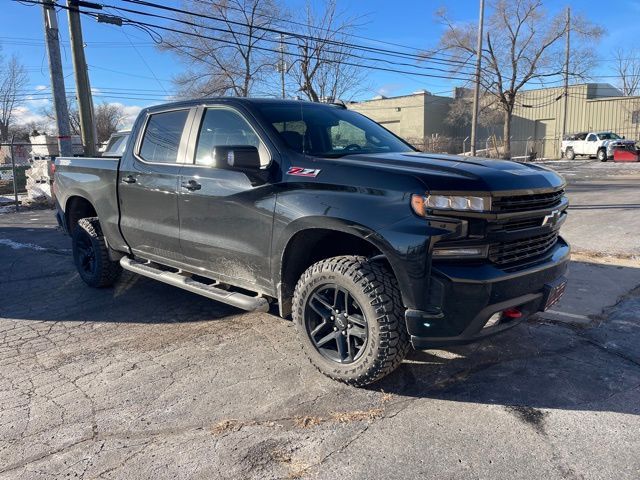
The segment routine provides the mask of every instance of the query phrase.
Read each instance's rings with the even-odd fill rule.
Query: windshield
[[[352,154],[403,152],[415,151],[412,147],[373,121],[355,112],[334,106],[308,103],[267,104],[257,105],[263,116],[288,146],[297,152],[319,157],[336,158]]]
[[[621,139],[621,137],[614,133],[608,132],[606,133],[602,133],[598,134],[598,138],[601,140],[614,140]]]

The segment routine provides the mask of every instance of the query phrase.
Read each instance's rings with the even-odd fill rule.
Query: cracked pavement
[[[0,240],[0,247],[0,479],[103,478],[217,478],[221,479],[358,478],[637,479],[640,471],[640,288],[631,292],[603,312],[596,324],[587,327],[533,320],[491,340],[443,351],[414,352],[394,374],[367,389],[356,389],[333,382],[316,371],[302,355],[293,325],[271,314],[244,312],[160,283],[126,274],[114,289],[94,290],[85,286],[77,276],[69,254],[70,241],[55,228],[52,210],[0,215]]]

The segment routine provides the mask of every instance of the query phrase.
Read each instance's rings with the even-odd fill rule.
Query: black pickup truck
[[[365,385],[383,377],[399,365],[410,348],[425,349],[474,341],[504,330],[553,304],[563,294],[570,248],[557,232],[566,217],[567,200],[562,177],[540,166],[507,161],[421,153],[370,119],[338,105],[262,99],[221,98],[169,104],[145,109],[139,114],[121,158],[58,158],[54,182],[59,222],[72,237],[73,256],[82,280],[92,287],[112,286],[123,268],[246,310],[266,311],[277,301],[280,317],[293,318],[306,353],[316,367],[332,378],[355,385]]]

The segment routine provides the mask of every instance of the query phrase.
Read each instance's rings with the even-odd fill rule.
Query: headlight
[[[444,195],[423,195],[413,194],[411,200],[412,208],[417,215],[425,216],[428,209],[439,210],[469,211],[480,212],[491,211],[491,197],[466,196]]]

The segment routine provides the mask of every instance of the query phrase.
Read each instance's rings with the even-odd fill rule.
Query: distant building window
[[[631,120],[632,124],[640,124],[640,110],[637,110],[632,112]]]

